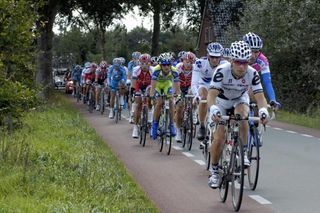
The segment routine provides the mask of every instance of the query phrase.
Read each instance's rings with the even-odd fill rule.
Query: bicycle
[[[183,141],[182,145],[183,149],[187,144],[187,149],[190,151],[192,147],[193,139],[193,133],[195,128],[193,122],[193,107],[192,103],[194,95],[185,95],[183,96],[184,106],[183,113],[182,128],[183,132],[182,130]]]
[[[146,141],[146,136],[149,131],[150,127],[150,125],[148,122],[148,101],[149,95],[141,94],[135,96],[141,96],[142,102],[142,109],[140,121],[139,126],[139,138],[140,138],[139,142],[144,148]]]
[[[262,132],[266,130],[265,126],[258,125],[258,124],[251,120],[249,120],[249,125],[248,138],[246,146],[246,150],[248,158],[250,162],[250,167],[247,168],[247,173],[248,177],[249,187],[251,190],[255,190],[257,186],[259,174],[260,166],[260,148],[262,145]],[[248,106],[250,107],[249,116],[254,116],[255,112],[257,113],[257,104],[253,102]],[[273,108],[272,113],[272,115],[270,119],[271,120],[275,118],[275,109],[272,107],[268,106],[269,108]]]
[[[93,83],[91,83],[90,82],[87,96],[87,100],[88,110],[91,114],[92,113],[95,106],[95,87]]]
[[[120,89],[119,87],[116,91],[115,98],[114,107],[113,111],[114,110],[115,121],[117,124],[120,119],[121,121],[121,114],[123,105],[120,103],[120,99],[122,95],[121,96],[119,91]]]
[[[261,119],[258,117],[251,117],[243,118],[238,114],[234,115],[226,116],[220,116],[225,121],[226,135],[226,139],[222,153],[220,157],[218,166],[221,179],[221,182],[219,188],[219,195],[222,202],[225,202],[228,194],[229,182],[231,182],[232,204],[235,211],[239,211],[242,202],[244,183],[244,148],[239,134],[240,122],[244,120],[254,121],[258,121]]]
[[[162,98],[163,103],[161,109],[159,123],[158,132],[160,133],[157,135],[161,136],[159,138],[160,150],[158,151],[162,152],[163,148],[164,146],[167,154],[168,155],[170,155],[172,143],[172,137],[170,133],[170,123],[172,122],[170,117],[170,113],[169,108],[170,110],[169,96],[165,95],[161,95],[160,97]]]
[[[106,103],[105,92],[105,88],[106,88],[104,84],[103,84],[100,89],[100,97],[99,95],[100,99],[100,112],[102,116],[105,110],[106,105],[105,101]]]

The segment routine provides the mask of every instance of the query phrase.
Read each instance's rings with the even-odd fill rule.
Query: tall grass
[[[124,166],[95,132],[68,103],[62,96],[56,96],[54,101],[42,106],[40,110],[29,113],[24,120],[24,127],[10,136],[0,132],[0,212],[158,212],[154,205],[147,197],[143,191],[127,173]]]
[[[277,112],[276,119],[276,120],[288,123],[299,125],[303,126],[320,130],[320,109],[317,110],[317,111],[312,114],[312,116],[308,115],[301,114],[292,112],[285,111],[281,111]]]

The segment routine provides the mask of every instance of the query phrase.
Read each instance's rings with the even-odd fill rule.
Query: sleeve
[[[216,89],[220,91],[222,88],[222,83],[224,76],[223,71],[222,73],[223,69],[224,68],[219,68],[219,67],[214,71],[212,80],[210,84],[210,89]]]
[[[111,82],[111,79],[113,68],[112,66],[111,66],[108,71],[108,80],[107,82],[110,86]]]
[[[180,82],[179,73],[177,71],[173,70],[172,72],[173,78],[173,82],[175,83]]]
[[[251,84],[252,90],[254,94],[261,93],[259,92],[263,92],[263,89],[261,83],[260,77],[257,71],[255,70],[254,70],[252,79]]]
[[[200,78],[201,66],[200,67],[196,64],[195,65],[193,65],[192,77],[191,82],[191,88],[193,95],[198,95],[198,86]],[[199,61],[195,62],[197,63]]]
[[[275,94],[271,80],[271,78],[270,71],[269,73],[265,73],[261,75],[262,83],[263,85],[269,100],[270,101],[275,101],[276,99]]]
[[[126,82],[127,77],[125,68],[123,66],[122,68],[122,79],[120,79],[124,82]]]
[[[157,81],[158,80],[158,76],[160,72],[159,70],[155,70],[152,75],[152,80]]]
[[[138,66],[134,68],[132,74],[132,79],[135,79],[136,80],[138,76],[138,71],[139,73],[140,67]]]

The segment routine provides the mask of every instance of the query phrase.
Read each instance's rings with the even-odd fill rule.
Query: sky
[[[153,23],[152,17],[151,15],[145,16],[143,17],[139,15],[139,10],[136,6],[133,11],[131,11],[120,20],[114,20],[114,23],[117,24],[121,24],[125,25],[128,31],[128,32],[138,26],[142,26],[147,29],[150,30],[152,30],[152,21]],[[59,27],[56,25],[54,25],[53,30],[55,34],[59,34]],[[109,30],[110,30],[114,27],[112,26],[111,26],[106,29]]]

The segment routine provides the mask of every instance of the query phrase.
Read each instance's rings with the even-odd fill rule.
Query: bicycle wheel
[[[160,150],[158,151],[162,152],[164,146],[165,136],[165,130],[164,132],[165,128],[164,130],[165,126],[165,123],[164,125],[165,120],[164,118],[165,116],[163,112],[161,112],[161,115],[159,121],[159,125],[158,132],[160,132],[159,137],[160,135],[159,140]]]
[[[100,94],[100,110],[102,116],[105,110],[105,97],[104,92],[102,87],[101,91],[102,91]]]
[[[76,92],[77,104],[80,100],[80,87],[78,86],[76,86]]]
[[[225,142],[224,147],[220,156],[219,163],[219,167],[222,171],[221,180],[222,178],[221,183],[219,187],[219,195],[222,202],[225,202],[227,198],[230,179],[228,173],[229,175],[230,167],[230,150],[227,150],[227,147]]]
[[[144,107],[142,113],[142,119],[140,120],[141,124],[140,133],[140,145],[141,143],[144,148],[146,141],[146,136],[148,129],[147,130],[148,126],[148,116],[147,107]]]
[[[259,134],[257,129],[255,126],[252,128],[252,132],[250,132],[250,135],[247,147],[247,155],[250,162],[250,167],[247,168],[249,186],[251,190],[255,190],[258,182],[259,171],[260,159],[259,143],[260,143],[258,135]]]
[[[231,171],[232,175],[231,180],[231,185],[232,203],[235,211],[239,211],[241,204],[243,195],[244,177],[244,157],[243,146],[240,138],[237,138],[234,145],[232,149],[230,162],[231,164]]]
[[[187,147],[189,151],[191,150],[193,141],[193,123],[192,112],[193,114],[192,110],[192,106],[190,106],[188,111],[187,128],[187,145],[188,145]]]
[[[89,101],[88,106],[89,104],[88,108],[90,113],[92,113],[94,108],[94,95],[92,89],[92,87],[90,87],[89,92]]]
[[[164,131],[165,135],[164,135],[165,140],[164,142],[165,148],[167,155],[170,155],[172,142],[172,137],[170,131],[170,126],[169,124],[171,123],[169,111],[170,110],[166,109],[166,113],[165,126],[165,133]]]
[[[188,131],[187,129],[186,118],[183,118],[182,125],[182,132],[183,136],[182,141],[183,139],[182,143],[182,147],[184,148],[187,142],[187,131]],[[184,115],[185,117],[185,112]]]
[[[118,123],[119,115],[119,97],[118,92],[115,97],[115,109],[114,107],[115,113],[114,114],[115,118],[115,122]]]

